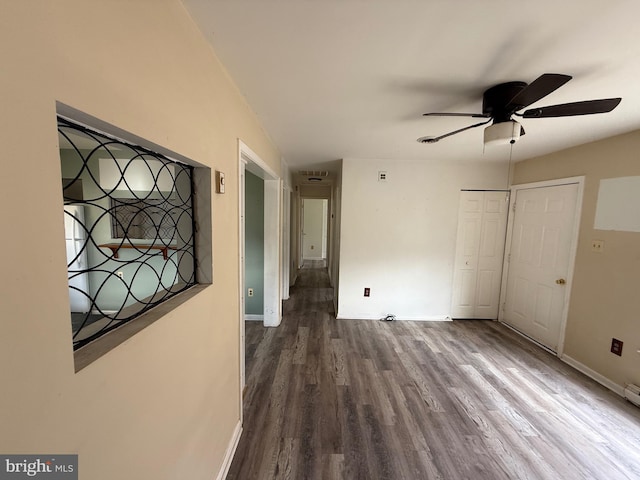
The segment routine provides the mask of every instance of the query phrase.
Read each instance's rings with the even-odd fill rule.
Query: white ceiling
[[[510,146],[483,147],[483,127],[474,129],[432,144],[419,144],[415,139],[425,135],[437,135],[478,122],[476,118],[424,118],[421,114],[430,111],[481,112],[482,91],[498,83],[517,80],[530,82],[543,73],[565,73],[574,79],[536,104],[540,106],[599,98],[623,97],[621,105],[611,113],[570,118],[521,120],[528,134],[513,146],[513,159],[519,160],[640,128],[640,27],[640,1],[630,0],[300,0],[182,0],[291,168],[324,169],[340,158],[416,159],[458,161],[487,161],[508,159]]]

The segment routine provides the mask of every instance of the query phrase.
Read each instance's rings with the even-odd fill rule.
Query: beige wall
[[[450,316],[460,191],[464,189],[505,189],[508,176],[508,165],[506,161],[482,162],[370,159],[346,158],[342,160],[340,206],[341,213],[338,318],[351,319],[380,319],[391,313],[401,320],[443,320]],[[386,180],[381,182],[377,178],[380,171],[386,172]],[[370,297],[363,297],[364,288],[370,288]]]
[[[585,189],[574,276],[566,331],[565,354],[622,387],[626,383],[640,384],[640,356],[637,352],[640,348],[640,233],[594,230],[594,222],[600,179],[640,175],[640,130],[625,135],[619,136],[518,163],[514,169],[514,184],[585,175]],[[622,358],[609,352],[612,336],[621,340],[625,343]],[[592,239],[605,240],[604,253],[591,252]]]
[[[2,97],[0,207],[3,236],[0,285],[0,384],[0,453],[79,453],[81,479],[213,479],[217,474],[239,418],[238,195],[238,137],[279,173],[281,157],[178,0],[36,0],[2,1],[0,8],[0,90]],[[213,285],[77,374],[74,369],[67,289],[59,160],[56,127],[56,100],[227,174],[227,194],[212,195],[214,279]]]

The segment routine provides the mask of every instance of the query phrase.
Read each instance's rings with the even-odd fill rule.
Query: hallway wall
[[[239,349],[239,280],[238,137],[248,145],[276,172],[280,172],[280,155],[179,0],[108,2],[100,0],[26,1],[2,2],[0,17],[1,90],[3,97],[1,123],[2,174],[0,178],[0,218],[15,234],[4,236],[1,262],[4,274],[0,280],[0,384],[0,451],[4,453],[79,453],[81,478],[96,480],[133,479],[210,480],[216,478],[240,420]],[[56,125],[56,100],[225,174],[226,194],[212,194],[213,284],[81,371],[75,374],[71,337],[59,158]]]

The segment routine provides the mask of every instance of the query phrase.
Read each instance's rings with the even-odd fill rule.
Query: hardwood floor
[[[335,320],[326,269],[303,268],[286,306],[281,327],[265,329],[259,322],[246,323],[247,391],[245,398],[244,430],[227,479],[367,479],[640,479],[640,410],[496,322],[478,321],[431,322],[398,322]]]

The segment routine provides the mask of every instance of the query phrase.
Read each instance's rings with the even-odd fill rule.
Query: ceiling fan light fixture
[[[518,121],[510,120],[505,122],[495,123],[489,126],[484,129],[484,142],[485,146],[514,144],[520,137],[521,133],[521,125]]]

